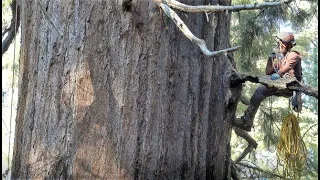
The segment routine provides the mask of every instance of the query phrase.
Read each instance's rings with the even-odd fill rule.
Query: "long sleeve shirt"
[[[285,54],[284,58],[280,60],[277,62],[273,62],[275,57],[269,56],[268,61],[266,67],[266,74],[269,75],[273,74],[274,73],[278,73],[281,77],[286,74],[288,74],[292,77],[296,77],[298,81],[301,81],[302,79],[302,72],[301,61],[301,57],[299,53],[295,51],[290,51]],[[276,72],[275,68],[278,68],[278,71]]]

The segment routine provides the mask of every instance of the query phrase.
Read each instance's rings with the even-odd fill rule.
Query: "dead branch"
[[[283,91],[288,89],[291,90],[298,91],[302,92],[307,95],[312,96],[318,99],[318,88],[311,87],[300,82],[295,78],[280,78],[276,80],[271,80],[269,75],[258,76],[254,76],[245,74],[241,74],[233,73],[230,78],[231,78],[231,87],[240,85],[246,81],[248,81],[256,83],[260,83],[268,87],[274,87],[278,89],[279,91]]]
[[[278,6],[284,4],[288,4],[294,0],[288,0],[276,2],[267,2],[259,4],[258,3],[254,4],[250,4],[236,5],[229,6],[211,5],[203,5],[193,6],[184,4],[179,2],[175,0],[166,0],[165,3],[169,6],[173,8],[177,9],[181,11],[194,13],[205,12],[215,12],[228,11],[232,11],[237,12],[235,11],[250,10],[261,9],[265,8]]]
[[[313,40],[311,40],[311,42],[318,50],[318,46],[317,43]]]
[[[308,128],[303,135],[302,138],[304,138],[304,137],[309,130],[316,126],[318,126],[318,123],[317,123],[313,125]]]
[[[10,30],[9,26],[8,28],[5,28],[2,32],[2,37]]]
[[[274,177],[276,177],[280,178],[285,179],[285,177],[281,175],[268,171],[258,167],[258,166],[253,163],[252,162],[250,163],[254,164],[254,166],[249,164],[238,162],[240,163],[235,163],[238,165],[251,169],[262,172],[263,173],[270,175]]]
[[[234,130],[236,134],[244,139],[248,142],[248,146],[247,147],[242,153],[235,161],[235,163],[237,163],[241,161],[245,156],[253,150],[253,148],[257,148],[258,145],[257,142],[248,134],[249,133],[237,127],[234,127]]]
[[[235,164],[232,160],[231,162],[231,176],[233,180],[239,180],[239,179],[236,168]]]
[[[12,13],[12,17],[10,25],[7,30],[6,30],[2,33],[2,37],[6,34],[7,34],[6,38],[3,40],[2,41],[2,55],[7,51],[10,45],[15,37],[20,25],[20,6],[18,5],[17,4],[16,0],[13,0],[10,5]]]
[[[193,35],[193,34],[188,28],[178,15],[166,4],[162,3],[158,3],[158,4],[164,12],[169,18],[173,20],[173,21],[184,35],[192,42],[198,45],[203,53],[207,56],[214,56],[225,53],[229,52],[234,51],[240,48],[240,46],[234,47],[216,51],[211,51],[207,49],[206,43],[204,40],[197,37]]]

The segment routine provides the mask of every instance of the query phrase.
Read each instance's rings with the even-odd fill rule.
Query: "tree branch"
[[[158,4],[167,16],[173,20],[173,21],[181,31],[189,40],[198,45],[203,53],[207,56],[214,56],[225,53],[229,52],[234,51],[240,48],[240,46],[229,48],[217,51],[209,51],[204,40],[197,37],[192,34],[192,33],[185,24],[175,12],[166,4],[162,3],[158,3]]]
[[[242,153],[235,161],[235,163],[239,163],[245,156],[253,150],[254,147],[256,149],[258,145],[256,141],[245,131],[237,127],[234,127],[234,130],[237,135],[243,138],[248,142],[248,146],[247,147]]]
[[[4,35],[11,29],[8,27],[4,29],[2,33],[2,37],[4,37]]]
[[[271,80],[269,75],[258,76],[254,76],[245,74],[238,74],[234,72],[231,76],[231,87],[237,86],[245,82],[246,81],[254,82],[255,83],[260,83],[268,87],[274,87],[278,89],[280,91],[288,89],[291,90],[298,91],[302,92],[307,95],[312,96],[318,99],[318,88],[311,87],[300,82],[295,79],[297,78],[282,78],[275,80]]]
[[[284,179],[285,179],[285,177],[275,173],[259,168],[258,166],[254,164],[256,166],[253,166],[249,164],[239,162],[238,164],[237,162],[238,165],[243,166],[247,168],[256,170],[261,172],[264,173],[268,174],[272,176],[277,177]]]
[[[318,50],[318,45],[316,44],[314,40],[311,40],[311,42]]]
[[[236,5],[230,6],[210,5],[203,5],[193,6],[184,4],[179,2],[175,0],[165,0],[165,3],[169,5],[171,7],[177,9],[181,11],[194,13],[205,12],[233,11],[236,12],[236,11],[249,10],[262,9],[264,8],[278,6],[284,4],[288,4],[294,0],[288,0],[276,2],[267,2],[259,4],[252,4]]]
[[[314,127],[318,125],[318,123],[317,123],[313,125],[308,128],[303,135],[302,138],[303,139],[307,132]]]
[[[235,164],[232,160],[231,165],[231,176],[233,180],[240,180],[238,176],[237,171],[235,165]]]
[[[13,0],[10,5],[12,13],[12,17],[10,25],[8,29],[9,30],[6,30],[7,35],[5,39],[3,40],[2,41],[2,56],[8,49],[10,45],[15,37],[20,25],[20,7],[17,3],[16,0]],[[3,36],[5,35],[3,34],[2,34]]]

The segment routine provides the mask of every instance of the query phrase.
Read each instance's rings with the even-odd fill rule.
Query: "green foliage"
[[[232,14],[232,18],[231,37],[233,45],[239,45],[243,47],[240,50],[235,52],[235,58],[239,71],[256,73],[260,73],[264,72],[256,68],[258,59],[266,59],[269,53],[271,53],[276,44],[274,36],[280,31],[282,26],[291,26],[293,30],[298,32],[303,30],[309,26],[311,19],[317,15],[317,1],[308,1],[308,6],[303,6],[304,10],[294,2],[290,4],[272,8],[266,8],[261,10],[249,11],[242,11]],[[233,2],[233,4],[253,4],[255,1],[245,0],[238,0]],[[304,41],[308,41],[309,44],[311,39],[304,39]]]
[[[316,87],[318,84],[318,28],[317,24],[318,6],[318,0],[311,0],[309,1],[293,1],[288,5],[284,5],[277,7],[251,11],[241,11],[232,14],[231,23],[231,32],[230,34],[232,46],[240,45],[242,48],[234,53],[237,69],[241,72],[253,74],[264,74],[267,57],[273,50],[276,45],[276,40],[274,36],[281,31],[289,31],[283,29],[290,26],[296,38],[297,45],[293,48],[301,53],[302,58],[303,68],[303,83]],[[258,148],[248,157],[243,160],[252,162],[265,169],[281,175],[282,171],[281,166],[277,160],[275,153],[283,117],[292,112],[288,107],[289,102],[288,98],[274,97],[268,98],[263,101],[257,114],[254,121],[255,131],[249,134],[259,143]],[[318,128],[313,128],[305,134],[304,141],[308,150],[308,157],[307,166],[301,173],[303,179],[314,179],[318,177],[318,134],[313,132]],[[318,100],[312,97],[303,95],[304,106],[299,116],[301,118],[300,125],[302,135],[318,121],[316,113],[318,112]],[[233,153],[233,159],[237,158],[246,147],[246,141],[240,141],[238,137],[232,140]],[[245,83],[242,94],[249,100],[257,86],[251,83]],[[242,116],[246,106],[239,102],[236,117]],[[235,0],[232,4],[252,4],[256,1],[248,0]],[[263,175],[254,174],[261,178],[268,177]],[[260,157],[266,157],[263,161]],[[266,162],[266,160],[274,163]]]

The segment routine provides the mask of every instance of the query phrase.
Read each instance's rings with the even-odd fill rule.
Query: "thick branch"
[[[13,0],[10,6],[11,6],[12,13],[12,17],[10,25],[6,33],[8,33],[7,34],[6,38],[2,41],[2,55],[7,51],[10,45],[15,37],[20,25],[20,6],[15,4],[17,3],[16,0]],[[4,34],[3,35],[4,37]]]
[[[260,83],[268,87],[274,87],[278,89],[279,90],[286,90],[286,89],[303,92],[303,93],[307,95],[312,96],[318,99],[318,88],[311,87],[304,84],[296,80],[296,78],[282,78],[275,80],[271,80],[269,75],[257,76],[248,75],[244,74],[236,74],[236,73],[231,75],[231,87],[236,86],[247,81],[253,82],[256,83]]]
[[[158,4],[167,16],[172,19],[177,26],[186,37],[194,43],[198,45],[203,53],[207,56],[214,56],[225,53],[229,52],[234,51],[240,48],[240,46],[235,47],[221,50],[217,51],[209,51],[204,40],[196,37],[192,33],[185,24],[175,12],[167,5],[163,3],[160,3]]]
[[[278,6],[282,4],[288,4],[294,0],[288,0],[277,2],[267,2],[259,4],[249,4],[237,5],[229,6],[209,5],[203,5],[193,6],[184,4],[179,2],[175,0],[166,0],[166,2],[170,7],[186,12],[198,13],[199,12],[213,12],[226,11],[233,11],[250,10],[261,9],[265,8]]]

